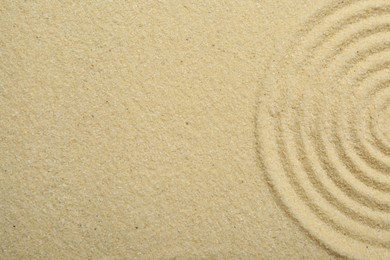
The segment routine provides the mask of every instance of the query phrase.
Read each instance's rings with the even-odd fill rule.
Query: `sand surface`
[[[341,258],[390,259],[390,2],[386,0],[242,0],[198,1],[181,0],[17,1],[2,0],[0,4],[0,259],[196,259],[200,258],[279,259],[336,259]]]

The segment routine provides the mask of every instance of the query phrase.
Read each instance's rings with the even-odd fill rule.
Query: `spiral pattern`
[[[322,244],[343,255],[355,258],[390,258],[390,2],[386,0],[347,0],[335,2],[320,10],[307,21],[295,36],[293,44],[272,64],[265,80],[258,113],[258,126],[259,152],[271,186],[291,215],[298,220],[303,227]]]

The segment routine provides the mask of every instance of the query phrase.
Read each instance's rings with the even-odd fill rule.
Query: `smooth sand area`
[[[0,259],[336,259],[343,258],[390,259],[390,2],[386,0],[227,0],[216,1],[160,0],[16,1],[2,0],[0,4]]]

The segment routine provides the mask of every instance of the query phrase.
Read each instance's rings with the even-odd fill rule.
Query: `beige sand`
[[[390,2],[386,0],[353,1],[305,0],[279,0],[188,1],[184,0],[14,1],[2,0],[0,9],[0,259],[156,259],[177,258],[334,259],[340,257],[390,259],[390,37]]]

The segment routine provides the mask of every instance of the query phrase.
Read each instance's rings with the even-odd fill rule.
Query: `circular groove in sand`
[[[278,142],[279,153],[281,157],[283,166],[290,178],[291,184],[293,188],[297,193],[307,204],[316,215],[324,221],[337,232],[341,234],[348,234],[349,236],[368,244],[376,245],[380,245],[384,247],[389,247],[390,237],[390,232],[382,232],[374,227],[369,226],[372,222],[368,225],[359,227],[360,218],[352,218],[343,210],[345,212],[339,212],[333,208],[342,208],[342,205],[335,200],[331,200],[320,191],[324,191],[319,188],[319,182],[312,177],[313,173],[307,170],[307,164],[300,162],[301,158],[289,158],[293,154],[291,150],[295,149],[296,145],[288,145],[288,143],[294,142],[285,136],[279,139]],[[377,227],[384,226],[388,227],[388,224],[379,223],[376,219]],[[281,122],[283,120],[279,120],[279,128],[284,128]],[[386,216],[381,220],[385,221],[389,219],[389,215]],[[293,177],[291,169],[295,168],[295,174]],[[295,134],[299,137],[299,132]],[[288,149],[290,152],[285,153]]]
[[[366,161],[379,175],[385,173],[388,180],[390,180],[390,164],[388,154],[389,156],[389,147],[386,149],[385,145],[379,146],[375,145],[370,145],[365,139],[362,132],[355,128],[351,124],[350,128],[352,133],[352,137],[355,143],[359,146],[355,148],[359,151],[359,155],[363,157],[362,159]],[[362,104],[366,103],[368,107],[370,102],[374,102],[374,98],[378,95],[384,95],[389,94],[390,78],[377,83],[377,90],[370,94],[361,98],[365,98],[366,102]],[[366,135],[370,140],[374,135],[370,126],[369,125],[373,125],[372,118],[375,117],[368,112],[369,108],[367,107],[365,111],[366,116],[361,116],[371,120],[367,123],[365,123]],[[352,119],[355,125],[359,122],[359,119],[357,113],[355,113]],[[384,143],[379,136],[376,136],[376,139],[383,143]],[[383,112],[383,109],[380,109],[375,112],[379,113]],[[363,107],[359,107],[355,110],[363,110]],[[389,183],[389,191],[390,189],[390,181]]]
[[[369,121],[369,131],[374,134],[372,136],[374,140],[369,140],[371,141],[371,145],[376,146],[377,149],[384,155],[385,155],[388,160],[386,161],[387,165],[390,165],[390,146],[389,142],[385,140],[384,136],[383,136],[379,133],[377,131],[373,125],[373,122]],[[366,71],[353,80],[357,82],[366,80],[369,75],[374,75],[380,72],[384,71],[384,73],[388,73],[385,75],[390,75],[390,54],[389,56],[389,61],[378,63],[373,66],[371,66],[368,71],[367,69]],[[380,110],[385,110],[385,107]],[[386,82],[386,77],[385,80]]]
[[[361,132],[355,126],[358,122],[362,123],[361,113],[360,115],[358,110],[365,110],[359,106],[357,110],[351,112],[351,119],[348,120],[337,117],[333,122],[333,130],[334,128],[333,139],[336,140],[334,145],[337,149],[339,156],[344,159],[349,170],[364,178],[365,182],[375,185],[379,190],[390,191],[390,176],[386,173],[390,172],[389,165],[386,164],[386,160],[378,160],[374,154],[378,155],[378,154],[382,155],[379,149],[373,151],[376,147],[367,148],[365,141],[359,132]],[[348,137],[354,142],[346,142],[346,138],[339,138],[344,132],[349,131]],[[363,96],[360,100],[371,100],[371,98]],[[343,127],[339,127],[340,124],[343,124]],[[351,155],[350,151],[355,151]],[[368,128],[367,135],[370,131]],[[344,103],[348,103],[346,99]],[[387,158],[383,156],[380,158]],[[373,178],[371,180],[366,178]],[[344,108],[345,111],[348,108]],[[359,121],[357,117],[359,117]]]
[[[369,123],[369,128],[372,134],[374,140],[373,141],[374,145],[384,154],[389,157],[390,157],[390,136],[388,133],[387,137],[383,134],[377,131],[376,127],[374,127],[374,124],[371,120]],[[381,110],[385,111],[390,110],[390,98],[386,100],[386,102],[381,109]],[[388,119],[385,123],[387,122],[388,125]]]
[[[332,205],[356,221],[361,221],[371,227],[376,228],[379,226],[386,228],[390,228],[390,214],[377,210],[373,210],[365,205],[360,204],[359,202],[354,200],[354,197],[349,196],[350,193],[345,194],[342,188],[338,184],[337,186],[332,178],[333,177],[328,175],[324,168],[318,163],[318,159],[312,157],[315,157],[314,153],[309,142],[304,142],[310,138],[305,136],[301,130],[296,134],[297,144],[302,148],[299,157],[302,158],[304,168],[307,173],[307,177],[310,181],[315,189],[317,189],[328,201]],[[297,128],[300,129],[299,122],[297,122]],[[315,174],[317,170],[318,174]]]
[[[338,253],[352,257],[370,257],[374,253],[382,257],[390,257],[390,150],[389,141],[377,126],[379,119],[386,120],[390,105],[390,76],[385,73],[390,67],[390,25],[390,3],[382,0],[359,1],[337,1],[313,15],[296,35],[297,42],[271,66],[270,76],[265,81],[263,94],[268,100],[262,100],[259,110],[257,128],[259,132],[259,152],[271,186],[290,214],[314,237]],[[378,74],[382,77],[379,82],[374,80]],[[272,75],[280,75],[277,80]]]

